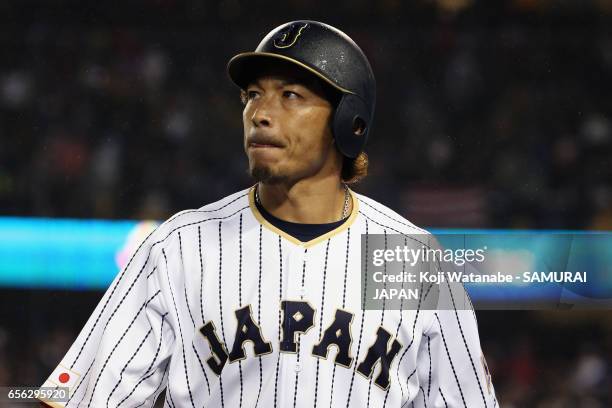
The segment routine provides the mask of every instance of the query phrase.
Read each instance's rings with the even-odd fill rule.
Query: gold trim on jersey
[[[352,209],[351,213],[346,221],[338,227],[320,236],[309,241],[303,242],[287,233],[274,226],[265,219],[256,206],[254,194],[256,184],[250,188],[248,195],[250,208],[257,221],[265,227],[275,233],[281,236],[294,244],[307,248],[311,247],[329,238],[342,232],[350,227],[357,217],[359,206],[357,197],[350,188],[348,190],[351,196],[352,202]]]

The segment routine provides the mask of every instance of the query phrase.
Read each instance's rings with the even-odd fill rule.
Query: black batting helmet
[[[265,59],[270,60],[276,59],[292,63],[314,74],[340,92],[341,98],[335,109],[332,125],[332,130],[339,152],[350,158],[354,158],[364,149],[373,118],[376,95],[375,79],[370,65],[365,55],[353,40],[341,31],[329,25],[320,22],[304,20],[286,23],[276,28],[266,35],[254,52],[247,52],[236,55],[229,62],[227,68],[231,80],[242,89],[246,89],[255,72],[253,64]]]

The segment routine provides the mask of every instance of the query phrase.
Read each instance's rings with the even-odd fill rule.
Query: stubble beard
[[[275,174],[269,167],[265,166],[253,166],[255,167],[250,167],[248,171],[250,175],[256,182],[271,185],[280,184],[286,181],[287,177],[283,175]]]

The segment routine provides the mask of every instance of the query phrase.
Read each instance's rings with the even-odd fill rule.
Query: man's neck
[[[258,187],[259,198],[262,206],[270,213],[279,219],[295,223],[316,224],[330,223],[341,220],[345,203],[346,190],[338,177],[316,180],[302,180],[292,184],[266,184],[259,182]],[[349,215],[352,207],[352,203],[349,198]]]

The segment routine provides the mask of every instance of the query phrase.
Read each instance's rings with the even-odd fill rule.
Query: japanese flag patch
[[[56,368],[48,379],[48,383],[51,383],[56,386],[61,387],[67,387],[70,395],[71,394],[78,381],[81,376],[80,374],[60,364]]]

